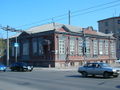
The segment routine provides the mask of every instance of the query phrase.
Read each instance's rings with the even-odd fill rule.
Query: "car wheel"
[[[30,73],[32,70],[29,70]]]
[[[118,77],[120,75],[115,75],[112,77]]]
[[[11,69],[11,71],[14,71],[14,69]]]
[[[84,71],[81,73],[83,77],[87,77],[88,73]]]
[[[95,77],[95,74],[92,74],[92,77]]]
[[[109,73],[108,72],[104,72],[103,76],[104,78],[108,78],[109,77]]]
[[[23,68],[20,68],[21,73],[22,72],[27,71]]]
[[[30,70],[30,73],[33,69],[33,68]]]

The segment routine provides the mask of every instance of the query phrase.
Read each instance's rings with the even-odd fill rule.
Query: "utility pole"
[[[9,66],[9,31],[14,32],[25,32],[22,30],[16,30],[15,28],[11,28],[11,27],[7,25],[7,27],[2,27],[1,25],[1,29],[5,30],[6,32],[7,30],[7,62],[6,60],[7,64],[6,62],[7,66]],[[16,58],[15,58],[17,62],[17,46],[16,48],[16,56],[15,54]],[[16,43],[17,41],[17,36],[16,38]]]
[[[52,22],[54,30],[55,30],[56,26],[55,28],[55,23],[53,18],[52,17]]]
[[[70,26],[71,22],[71,13],[69,9],[68,16],[68,23]]]
[[[9,26],[6,27],[7,33],[7,66],[9,66],[9,38],[8,34]]]

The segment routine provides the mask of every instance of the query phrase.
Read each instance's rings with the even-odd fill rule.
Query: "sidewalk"
[[[47,68],[41,67],[34,67],[34,71],[46,70],[47,71],[77,71],[78,69],[78,67],[71,67],[59,68],[54,68],[50,67],[52,68],[47,67],[49,68],[45,67]],[[111,67],[115,67],[120,68],[120,64],[118,63],[113,63],[109,65],[113,66]]]
[[[34,67],[34,70],[37,71],[41,70],[52,71],[77,71],[78,68],[74,67],[68,68],[50,68],[38,67]]]
[[[120,68],[120,63],[113,63],[109,65],[111,65],[111,66]]]

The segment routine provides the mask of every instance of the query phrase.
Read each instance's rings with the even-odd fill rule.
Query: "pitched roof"
[[[100,32],[98,32],[94,30],[93,29],[92,27],[84,28],[83,28],[76,26],[69,25],[65,24],[55,23],[52,23],[43,25],[39,26],[36,26],[31,28],[27,30],[24,31],[29,34],[33,34],[37,33],[42,32],[53,30],[59,30],[61,28],[66,28],[68,31],[78,33],[83,33],[80,31],[85,31],[86,34],[89,34],[101,36],[108,36],[113,37],[113,34],[107,34]],[[17,35],[10,37],[13,38],[19,36],[21,33]]]
[[[102,36],[111,36],[112,38],[113,34],[114,33],[108,34],[106,34],[101,32],[97,32],[97,35]]]
[[[40,26],[33,27],[27,30],[26,31],[26,32],[31,33],[35,33],[47,31],[54,30],[55,29],[56,30],[64,26],[68,28],[71,32],[78,32],[82,31],[82,28],[80,27],[78,27],[70,25],[63,24],[57,23],[49,23],[51,24],[47,24]]]

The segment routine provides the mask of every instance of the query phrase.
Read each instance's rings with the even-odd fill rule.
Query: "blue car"
[[[7,68],[6,66],[0,63],[0,71],[4,71],[5,72]]]

